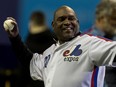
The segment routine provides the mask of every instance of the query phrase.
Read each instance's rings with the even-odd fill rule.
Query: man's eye
[[[64,17],[60,17],[60,19],[59,17],[57,21],[64,21],[66,19]]]
[[[77,19],[73,17],[69,17],[69,20],[75,20]]]

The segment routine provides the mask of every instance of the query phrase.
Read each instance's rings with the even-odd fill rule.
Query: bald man
[[[28,62],[29,65],[30,63],[30,74],[33,80],[43,80],[45,85],[45,87],[103,87],[101,82],[101,81],[97,79],[97,74],[99,65],[100,66],[111,65],[115,62],[116,48],[116,42],[111,41],[103,39],[93,36],[85,34],[81,34],[79,28],[79,22],[77,17],[73,9],[68,6],[62,6],[56,10],[54,14],[54,17],[52,22],[52,26],[55,33],[58,39],[57,43],[52,45],[46,50],[45,50],[43,54],[34,53],[30,52],[28,48],[22,42],[18,32],[18,28],[17,24],[15,20],[11,18],[10,19],[14,20],[13,24],[15,25],[14,29],[12,31],[6,30],[8,32],[10,40],[12,44],[13,49],[17,56],[23,63]],[[26,61],[28,57],[31,61]]]

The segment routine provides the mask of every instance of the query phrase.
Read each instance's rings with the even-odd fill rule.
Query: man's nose
[[[67,19],[65,19],[64,24],[65,25],[67,26],[70,25],[70,21]]]

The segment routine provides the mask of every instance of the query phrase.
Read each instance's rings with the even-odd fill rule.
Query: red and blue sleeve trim
[[[94,67],[94,69],[91,80],[91,87],[99,87],[97,85],[97,81],[99,69],[99,67]]]

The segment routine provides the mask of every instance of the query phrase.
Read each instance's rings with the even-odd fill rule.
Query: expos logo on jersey
[[[70,61],[68,62],[77,61],[79,60],[79,57],[82,53],[82,49],[80,49],[81,45],[82,44],[78,44],[80,45],[72,46],[70,50],[68,50],[64,51],[63,55],[64,57],[64,61]]]

